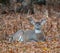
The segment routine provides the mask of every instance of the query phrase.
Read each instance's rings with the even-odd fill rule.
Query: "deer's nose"
[[[36,30],[41,30],[38,28],[36,28]]]

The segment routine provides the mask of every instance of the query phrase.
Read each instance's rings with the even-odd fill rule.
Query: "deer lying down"
[[[27,31],[20,30],[15,33],[16,34],[11,35],[11,37],[9,39],[10,42],[16,41],[16,40],[21,42],[25,42],[33,40],[34,41],[45,41],[45,39],[46,41],[45,36],[41,30],[41,26],[47,21],[44,19],[40,22],[36,22],[31,18],[29,18],[30,23],[34,25],[34,30],[25,30]]]

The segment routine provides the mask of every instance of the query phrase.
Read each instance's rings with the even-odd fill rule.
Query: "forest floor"
[[[44,43],[43,41],[39,42],[33,42],[35,41],[31,42],[25,42],[27,43],[17,42],[18,41],[11,43],[7,42],[9,41],[2,40],[5,39],[8,35],[12,34],[21,29],[26,30],[27,29],[31,29],[32,30],[34,28],[33,25],[31,25],[26,17],[27,17],[27,15],[23,15],[18,13],[14,14],[8,14],[0,15],[0,53],[60,53],[60,18],[58,17],[56,16],[58,15],[52,15],[54,14],[50,15],[47,19],[46,17],[47,21],[46,23],[43,27],[42,25],[42,29],[46,37],[46,41]],[[42,18],[46,18],[41,14],[36,14],[32,15],[34,20],[36,21],[40,21]]]

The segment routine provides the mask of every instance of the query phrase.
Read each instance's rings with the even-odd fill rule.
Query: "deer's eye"
[[[40,22],[36,22],[36,24],[40,25]]]

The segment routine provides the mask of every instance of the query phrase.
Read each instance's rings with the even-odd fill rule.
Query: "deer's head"
[[[41,33],[41,28],[46,22],[46,18],[42,19],[41,21],[35,22],[32,17],[27,18],[29,19],[30,23],[34,25],[35,34],[36,33]]]

